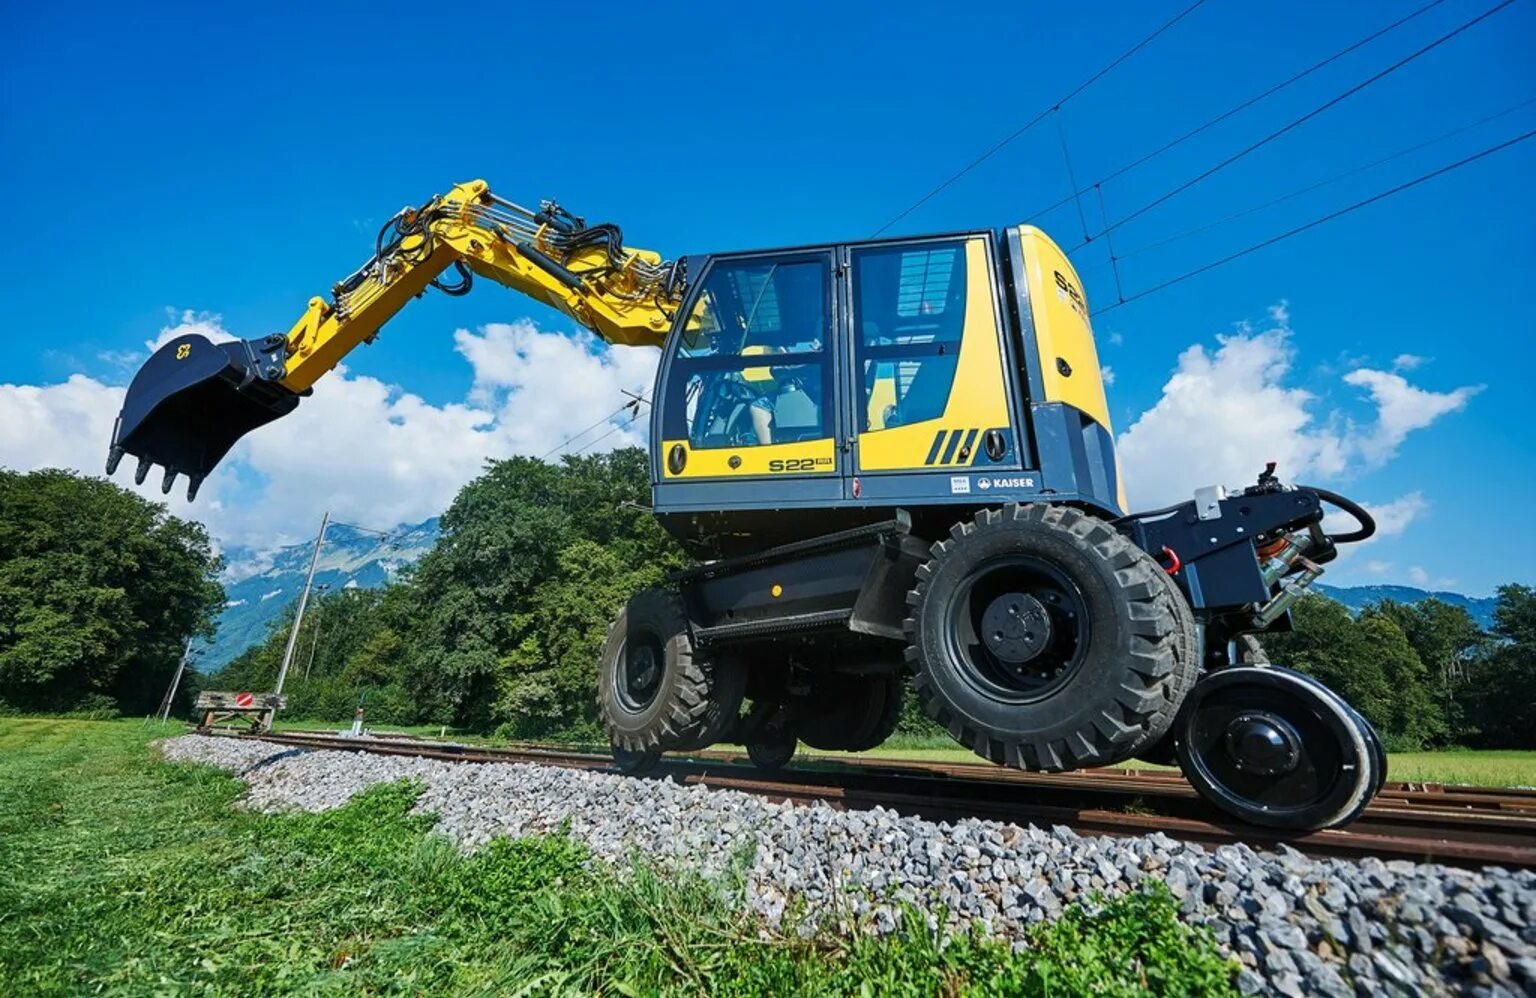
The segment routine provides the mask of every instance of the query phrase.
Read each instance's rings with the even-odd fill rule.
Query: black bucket
[[[130,384],[115,429],[107,464],[107,474],[111,476],[125,453],[140,458],[134,481],[142,483],[153,463],[166,468],[161,491],[168,493],[177,474],[189,477],[188,499],[193,499],[202,481],[242,435],[294,410],[301,396],[282,386],[284,345],[282,336],[215,344],[201,335],[189,334],[170,341],[149,358]]]

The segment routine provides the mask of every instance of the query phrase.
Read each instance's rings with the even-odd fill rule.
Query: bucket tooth
[[[112,476],[117,469],[125,453],[122,447],[118,446],[112,446],[109,450],[105,468],[105,472],[108,477]]]
[[[152,465],[152,461],[147,457],[140,457],[134,475],[134,481],[135,485],[141,485],[146,479],[149,471]]]
[[[166,467],[161,486],[162,494],[169,495],[177,475],[177,471]]]
[[[187,490],[187,501],[190,502],[194,501],[203,481],[203,476],[190,475]]]

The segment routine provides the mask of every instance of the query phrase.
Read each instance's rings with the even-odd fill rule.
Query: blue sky
[[[1180,3],[635,5],[421,5],[73,6],[67,19],[39,6],[7,9],[11,46],[0,72],[0,174],[13,238],[0,242],[9,313],[0,383],[10,391],[0,464],[94,464],[84,432],[146,341],[187,321],[249,337],[289,326],[306,301],[363,260],[376,229],[396,208],[475,176],[517,201],[554,197],[584,215],[622,223],[629,241],[670,255],[866,236],[1183,7]],[[1201,452],[1240,446],[1255,470],[1269,454],[1296,454],[1336,487],[1402,515],[1403,526],[1330,572],[1331,582],[1429,582],[1481,595],[1504,581],[1536,582],[1531,560],[1515,553],[1528,530],[1521,500],[1536,484],[1536,434],[1530,423],[1535,140],[1096,319],[1117,431],[1141,432],[1142,496],[1200,484]],[[644,362],[605,359],[586,396],[563,406],[539,395],[565,372],[516,370],[516,363],[582,363],[553,342],[571,323],[522,300],[485,287],[464,301],[429,295],[391,323],[379,344],[348,359],[349,387],[302,428],[335,444],[279,484],[277,459],[252,452],[198,514],[228,541],[299,538],[327,504],[369,523],[419,513],[474,468],[474,449],[539,451],[618,405],[617,387],[644,380]],[[1536,97],[1536,2],[1515,4],[1247,158],[1113,232],[1127,294],[1535,127],[1536,103],[1271,208],[1137,255],[1131,251],[1421,143]],[[1208,3],[1063,108],[1059,116],[1078,181],[1091,181],[1423,4]],[[1116,219],[1492,5],[1447,0],[1399,29],[1102,188],[1108,215]],[[897,225],[912,233],[1016,223],[1070,191],[1054,122],[1022,136]],[[1253,424],[1297,437],[1269,448],[1235,430],[1245,398],[1208,412],[1168,401],[1173,372],[1229,390],[1228,372],[1252,379]],[[467,434],[454,460],[434,472],[428,452],[393,480],[366,477],[398,455],[413,425],[417,440]],[[1101,238],[1076,256],[1094,306],[1116,297]],[[1036,219],[1067,246],[1084,235],[1075,206]],[[1083,204],[1091,229],[1101,221],[1095,198]],[[1216,337],[1241,335],[1225,354]]]

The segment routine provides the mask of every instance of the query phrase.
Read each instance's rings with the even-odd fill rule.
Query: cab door
[[[1021,468],[1021,454],[993,279],[989,236],[978,234],[848,248],[852,421],[858,498],[931,498],[970,494],[973,471]]]
[[[669,342],[658,413],[659,437],[658,501],[665,493],[669,505],[685,503],[760,505],[767,494],[786,505],[839,498],[843,470],[835,390],[836,344],[832,251],[821,250],[713,259],[701,277],[699,289]],[[729,483],[749,479],[772,480],[772,489],[746,491]],[[681,490],[672,486],[712,483],[716,487]]]

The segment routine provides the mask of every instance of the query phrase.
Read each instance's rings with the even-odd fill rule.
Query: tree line
[[[515,737],[596,739],[595,662],[608,625],[630,594],[689,564],[686,555],[649,514],[648,457],[636,448],[549,463],[525,457],[492,463],[459,493],[442,519],[440,541],[418,564],[381,590],[336,590],[310,602],[286,684],[290,717],[340,722],[361,702],[375,723],[432,724]],[[60,472],[0,473],[0,707],[34,710],[113,708],[136,713],[154,709],[188,634],[208,632],[223,595],[215,579],[220,566],[201,528],[106,482]],[[1294,610],[1295,631],[1263,638],[1272,660],[1318,676],[1373,721],[1393,749],[1448,746],[1536,748],[1536,589],[1513,584],[1500,588],[1493,627],[1485,631],[1464,609],[1431,599],[1411,605],[1383,601],[1355,614],[1321,595],[1305,598]],[[264,690],[274,684],[292,624],[291,606],[261,641],[203,683],[210,688]],[[907,711],[902,727],[914,733],[928,730],[915,711]]]

